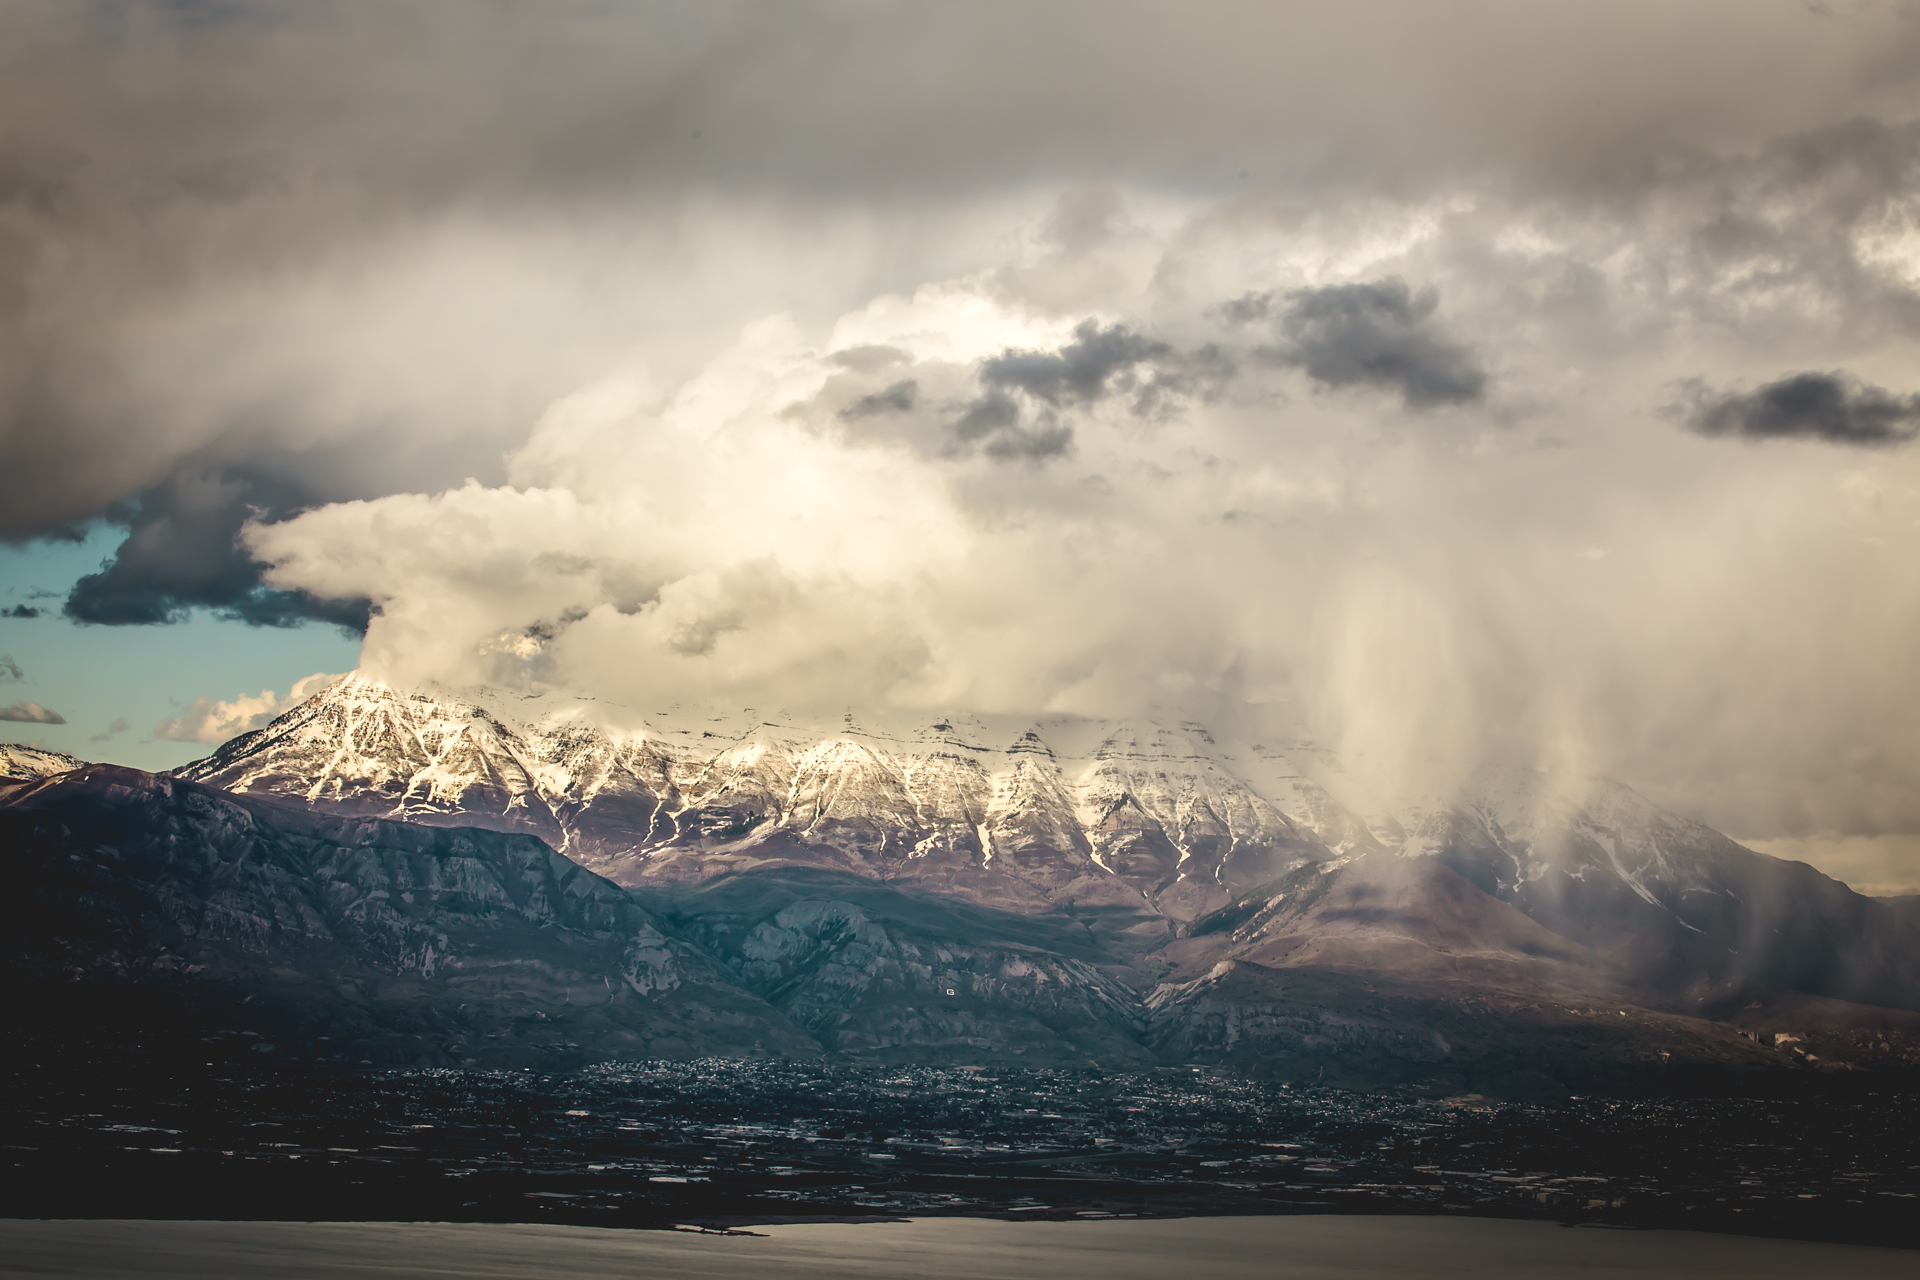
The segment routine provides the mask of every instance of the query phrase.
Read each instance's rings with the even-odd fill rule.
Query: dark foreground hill
[[[112,766],[90,766],[51,778],[0,785],[0,871],[10,885],[0,912],[5,967],[28,1016],[161,1019],[201,1037],[248,1041],[273,1057],[447,1065],[572,1067],[595,1061],[722,1056],[928,1063],[1224,1064],[1246,1074],[1347,1085],[1545,1093],[1704,1078],[1745,1083],[1860,1077],[1898,1084],[1920,1059],[1920,1014],[1729,978],[1658,986],[1634,966],[1554,930],[1438,859],[1371,852],[1339,865],[1307,864],[1182,927],[1142,901],[1016,912],[842,871],[779,865],[693,883],[627,889],[584,869],[529,835],[334,815]],[[1909,956],[1900,929],[1876,918],[1871,940],[1897,978]]]
[[[818,1053],[810,1039],[740,989],[702,953],[661,932],[633,897],[526,836],[309,814],[130,769],[94,765],[0,792],[0,841],[9,889],[3,901],[6,958],[16,980],[76,996],[131,986],[203,1011],[212,1022],[256,1028],[275,1052],[397,1061],[687,1055],[703,1053]]]

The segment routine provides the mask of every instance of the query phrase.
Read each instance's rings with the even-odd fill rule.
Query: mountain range
[[[1171,918],[1188,918],[1293,867],[1329,856],[1322,829],[1343,853],[1376,845],[1362,823],[1278,755],[1250,761],[1268,784],[1257,790],[1200,726],[1067,721],[995,730],[977,717],[934,718],[905,731],[862,727],[851,716],[828,729],[754,716],[664,712],[634,732],[607,732],[574,700],[401,691],[350,676],[263,728],[180,770],[180,776],[240,793],[295,796],[315,807],[430,823],[455,822],[530,833],[623,884],[675,882],[764,865],[810,865],[923,884],[978,901],[1029,909],[1074,902],[1145,902]]]
[[[392,687],[355,674],[169,777],[10,759],[0,791],[0,832],[33,888],[10,912],[15,963],[40,982],[156,983],[225,1012],[246,1006],[298,1052],[390,1060],[501,1062],[712,1053],[836,1054],[887,1060],[1217,1061],[1287,1077],[1541,1087],[1681,1066],[1813,1070],[1920,1063],[1920,929],[1910,913],[1861,896],[1804,865],[1764,857],[1615,783],[1510,768],[1481,770],[1454,794],[1380,805],[1363,794],[1332,753],[1309,742],[1231,743],[1190,722],[932,717],[914,726],[672,707],[625,723],[587,699]]]

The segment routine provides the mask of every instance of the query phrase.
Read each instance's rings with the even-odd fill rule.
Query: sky
[[[356,664],[391,679],[834,708],[1188,717],[1252,736],[1313,733],[1402,793],[1443,790],[1492,758],[1617,777],[1673,809],[1876,892],[1920,890],[1920,288],[1920,10],[1910,3],[1308,4],[225,4],[8,5],[0,22],[0,736],[152,768],[191,759]]]

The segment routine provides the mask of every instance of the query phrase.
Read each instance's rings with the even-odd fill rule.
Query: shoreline
[[[0,1275],[203,1276],[210,1280],[266,1273],[318,1279],[375,1273],[388,1277],[564,1275],[579,1280],[644,1273],[661,1280],[752,1273],[761,1280],[794,1280],[813,1276],[1036,1277],[1081,1272],[1128,1280],[1205,1270],[1209,1276],[1361,1280],[1386,1276],[1515,1277],[1615,1271],[1643,1277],[1783,1277],[1842,1273],[1868,1280],[1912,1274],[1912,1251],[1892,1247],[1762,1239],[1668,1229],[1573,1230],[1551,1223],[1444,1215],[1244,1215],[1235,1217],[1014,1221],[1001,1218],[917,1217],[868,1222],[763,1224],[751,1232],[682,1227],[649,1230],[528,1223],[247,1222],[127,1219],[0,1220]]]

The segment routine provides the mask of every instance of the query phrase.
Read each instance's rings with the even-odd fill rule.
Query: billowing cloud
[[[1281,735],[1304,723],[1396,787],[1423,787],[1490,751],[1614,773],[1742,835],[1850,839],[1920,831],[1915,659],[1919,450],[1732,449],[1705,431],[1898,442],[1920,333],[1920,26],[1898,6],[1759,3],[1231,5],[767,5],[720,2],[692,9],[554,4],[533,24],[487,6],[9,6],[0,37],[0,537],[65,537],[90,519],[116,521],[125,545],[66,602],[72,618],[148,624],[206,609],[261,623],[367,622],[366,664],[404,678],[591,687],[614,715],[663,697],[1122,714],[1149,708]],[[270,696],[195,707],[174,730],[198,741],[271,713]],[[1695,431],[1660,416],[1676,382],[1698,378]],[[1848,369],[1808,401],[1781,370]]]
[[[1885,578],[1885,555],[1911,554],[1920,490],[1911,470],[1833,478],[1760,453],[1745,458],[1738,485],[1646,411],[1658,386],[1599,378],[1538,425],[1493,417],[1443,431],[1367,397],[1293,397],[1286,368],[1246,374],[1167,417],[1140,417],[1127,395],[1058,394],[1075,446],[1036,468],[986,450],[958,455],[912,425],[950,404],[980,405],[1003,351],[1061,352],[1090,331],[1086,321],[1055,322],[1051,336],[984,342],[980,333],[1028,334],[1050,323],[976,278],[878,299],[836,321],[821,342],[781,318],[758,323],[681,385],[623,372],[555,403],[508,466],[511,483],[328,507],[247,531],[276,586],[375,601],[364,661],[397,679],[582,687],[631,710],[688,698],[790,707],[1191,715],[1261,733],[1325,734],[1395,787],[1437,786],[1491,752],[1626,775],[1728,825],[1907,828],[1918,740],[1874,669],[1798,662],[1843,617],[1851,646],[1894,656],[1920,618],[1920,586]],[[842,413],[911,379],[917,395],[885,414]],[[1162,321],[1202,333],[1217,302]],[[1864,739],[1880,743],[1872,765],[1838,768]],[[1015,425],[1040,397],[1007,390]]]
[[[78,618],[145,623],[201,606],[272,624],[313,616],[354,624],[357,610],[260,593],[256,570],[223,540],[242,501],[277,510],[502,479],[499,462],[543,408],[639,349],[683,377],[755,313],[833,315],[880,293],[984,266],[1010,266],[1004,285],[1070,314],[1141,265],[1113,251],[1186,214],[1192,243],[1234,241],[1212,295],[1234,298],[1280,258],[1302,269],[1283,291],[1370,287],[1303,304],[1296,355],[1333,386],[1381,385],[1419,404],[1471,401],[1478,367],[1351,269],[1425,236],[1428,259],[1533,255],[1533,278],[1484,277],[1511,318],[1556,314],[1604,343],[1635,316],[1755,316],[1780,296],[1840,298],[1863,327],[1915,325],[1914,97],[1920,30],[1894,6],[1715,3],[1546,10],[1514,0],[1441,13],[1423,4],[1212,6],[1184,15],[1153,4],[948,7],[714,3],[696,19],[656,6],[549,5],[537,25],[474,5],[379,6],[12,5],[0,21],[0,450],[0,538],[59,537],[104,514],[128,525],[128,547],[72,604]],[[1049,459],[1070,446],[1070,425],[1004,422],[1005,404],[988,397],[963,431],[1006,456]],[[210,485],[233,500],[192,536],[149,534]],[[1009,265],[1009,234],[1023,226],[1052,259]],[[1169,272],[1155,284],[1168,295],[1207,283]],[[1792,57],[1791,84],[1767,70]]]
[[[32,701],[24,701],[0,708],[0,721],[5,721],[56,725],[65,724],[66,720],[59,713]]]
[[[1751,439],[1802,438],[1858,446],[1884,446],[1909,442],[1920,434],[1920,394],[1901,396],[1842,373],[1797,373],[1748,391],[1714,392],[1697,383],[1687,387],[1683,412],[1689,427],[1703,434],[1740,436]]]
[[[159,739],[217,744],[254,729],[263,727],[280,714],[340,678],[337,674],[316,673],[295,683],[285,696],[268,689],[257,695],[241,695],[229,701],[202,697],[186,707],[180,715],[157,726],[152,735]],[[117,720],[108,734],[125,730],[126,722]]]

